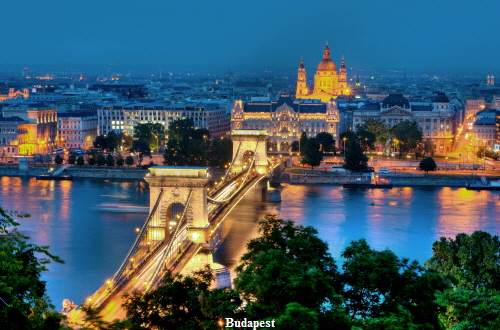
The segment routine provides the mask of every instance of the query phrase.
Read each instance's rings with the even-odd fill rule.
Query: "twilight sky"
[[[498,17],[500,1],[496,0],[249,0],[178,0],[47,0],[4,1],[0,15],[0,64],[28,65],[73,63],[77,64],[200,65],[233,67],[249,65],[268,70],[290,69],[295,70],[302,55],[308,70],[312,72],[321,58],[324,45],[328,39],[333,61],[339,66],[341,57],[345,56],[347,66],[362,69],[377,69],[414,70],[429,69],[442,71],[463,69],[485,71],[495,73],[500,70],[500,21]]]

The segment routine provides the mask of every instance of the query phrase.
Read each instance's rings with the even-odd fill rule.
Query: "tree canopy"
[[[391,132],[393,138],[393,142],[396,148],[399,152],[399,156],[400,158],[416,148],[418,143],[422,141],[423,135],[422,129],[419,127],[417,122],[412,120],[405,120],[398,123],[392,127]]]
[[[317,142],[318,141],[321,146],[321,150],[325,153],[330,152],[332,151],[335,144],[335,141],[332,134],[325,132],[321,132],[316,135]]]
[[[138,165],[141,165],[142,161],[143,161],[144,157],[148,157],[151,156],[151,150],[147,142],[143,140],[137,140],[133,141],[132,147],[129,152],[135,153],[137,157],[137,161]]]
[[[323,154],[321,150],[320,152],[320,144],[316,138],[308,138],[306,142],[305,148],[303,149],[302,158],[301,162],[312,167],[314,170],[314,167],[318,167],[321,163],[323,159]]]
[[[437,166],[433,158],[429,157],[428,157],[424,159],[419,163],[419,169],[422,171],[426,171],[427,174],[430,171],[435,171],[437,167]]]
[[[363,150],[357,138],[351,138],[347,140],[345,155],[345,164],[342,166],[346,169],[353,172],[360,172],[367,168],[368,163],[368,159],[366,155],[364,155]]]
[[[0,329],[22,330],[26,329],[43,330],[59,329],[62,316],[58,313],[54,312],[50,300],[46,294],[46,283],[40,279],[41,272],[47,271],[46,265],[52,261],[62,263],[61,259],[49,253],[48,246],[38,246],[27,242],[28,237],[19,233],[16,227],[18,223],[12,217],[23,218],[30,215],[7,211],[0,207]]]
[[[375,148],[374,144],[376,140],[376,135],[367,129],[366,125],[362,125],[358,124],[359,125],[356,125],[355,133],[360,144],[364,152],[366,152],[369,150],[374,150]]]

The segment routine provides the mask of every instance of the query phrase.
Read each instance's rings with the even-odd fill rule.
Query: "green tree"
[[[419,163],[419,167],[420,171],[426,171],[427,174],[428,172],[429,171],[435,171],[437,167],[436,163],[435,162],[432,157],[428,157],[424,159]]]
[[[125,164],[129,167],[134,164],[135,161],[133,157],[131,156],[127,156],[125,160]]]
[[[64,159],[58,154],[57,154],[54,160],[55,163],[59,165],[61,165],[63,163]]]
[[[311,227],[296,226],[293,222],[279,219],[274,215],[267,215],[264,219],[259,221],[259,229],[260,237],[251,240],[247,246],[247,253],[242,256],[240,264],[236,269],[238,275],[234,282],[235,289],[240,293],[246,302],[246,314],[255,319],[261,319],[281,317],[284,322],[289,319],[288,315],[297,313],[303,316],[308,322],[318,317],[318,324],[328,324],[337,329],[349,328],[342,309],[337,308],[339,303],[336,291],[339,287],[336,281],[338,274],[336,265],[328,250],[327,244],[317,237],[317,231]],[[317,324],[308,324],[309,328],[314,328]],[[328,310],[324,309],[325,304],[332,307]]]
[[[91,157],[88,159],[88,163],[90,166],[94,166],[96,164],[96,160],[97,158],[95,157]]]
[[[79,156],[76,161],[77,165],[81,167],[82,166],[83,166],[85,161],[83,156]]]
[[[157,289],[144,293],[136,291],[126,295],[124,306],[127,311],[127,317],[135,324],[141,325],[142,328],[153,329],[208,329],[212,330],[220,329],[216,323],[220,320],[226,318],[239,318],[241,302],[238,294],[230,288],[209,290],[214,277],[209,267],[185,277],[181,275],[174,276],[167,272],[161,284]]]
[[[332,134],[325,132],[321,132],[316,135],[316,139],[317,139],[321,146],[321,150],[326,153],[331,152],[333,149],[335,141]]]
[[[348,149],[347,144],[348,146],[349,141],[357,140],[357,137],[355,133],[351,131],[347,131],[342,133],[341,133],[339,137],[339,147],[343,147],[342,148],[344,154],[346,153],[346,149]]]
[[[364,152],[365,152],[369,150],[374,150],[375,148],[374,144],[376,140],[376,138],[375,134],[371,132],[367,129],[366,125],[362,125],[358,124],[357,123],[355,133],[360,144]]]
[[[423,135],[422,129],[419,127],[417,122],[412,120],[405,120],[398,123],[392,127],[391,132],[395,146],[399,152],[399,156],[400,158],[416,148],[418,143],[422,141]]]
[[[109,166],[114,166],[115,164],[115,160],[112,154],[108,154],[106,158],[106,165]]]
[[[485,231],[476,231],[469,236],[464,233],[458,234],[455,239],[442,237],[434,243],[432,248],[433,254],[431,258],[427,261],[427,265],[445,274],[452,274],[456,281],[455,286],[472,289],[476,289],[482,287],[488,287],[496,290],[500,290],[500,241],[498,236],[493,236]]]
[[[47,270],[46,265],[52,261],[62,263],[61,259],[49,253],[47,246],[39,246],[26,242],[30,238],[23,235],[15,228],[20,224],[15,221],[13,217],[20,218],[28,217],[30,215],[7,211],[0,207],[0,329],[19,330],[25,329],[44,330],[59,329],[62,316],[54,311],[50,301],[46,294],[46,283],[40,279],[41,273]]]
[[[316,167],[320,165],[323,159],[323,154],[321,150],[320,152],[320,145],[317,139],[315,138],[309,138],[308,140],[307,138],[306,146],[303,153],[302,154],[302,158],[301,162],[304,164],[309,165],[314,169],[314,167]]]
[[[499,156],[500,156],[498,152],[494,152],[494,151],[488,149],[486,146],[483,145],[478,147],[478,151],[476,153],[477,158],[482,158],[486,157],[491,158],[495,160],[498,160]]]
[[[142,161],[143,161],[144,157],[148,157],[151,156],[151,150],[147,142],[142,140],[135,140],[130,151],[136,154],[137,158],[138,165],[141,165]]]
[[[307,134],[304,132],[302,132],[299,141],[299,151],[301,155],[303,155],[305,151],[308,139]]]
[[[223,138],[219,137],[215,137],[208,141],[208,148],[205,153],[205,157],[207,162],[209,166],[215,168],[215,167],[222,168],[230,163],[232,159],[233,143],[231,139]]]
[[[134,138],[137,139],[141,141],[145,141],[148,145],[148,146],[152,144],[154,139],[154,135],[152,131],[152,128],[151,123],[140,123],[142,124],[137,124],[134,128]],[[133,148],[133,145],[135,141],[131,144]]]
[[[119,146],[121,142],[120,137],[116,132],[112,131],[110,131],[106,137],[106,149],[107,149],[113,152]]]
[[[426,263],[427,266],[452,277],[453,288],[445,290],[439,290],[436,295],[438,304],[444,307],[440,315],[441,322],[449,329],[495,329],[500,327],[500,241],[498,237],[483,231],[476,231],[469,236],[464,233],[458,234],[455,239],[442,237],[432,245],[433,255]]]
[[[291,151],[294,152],[299,152],[299,141],[293,141],[291,144]]]
[[[345,155],[345,165],[342,167],[352,172],[360,172],[367,168],[368,158],[364,154],[360,144],[356,138],[352,138],[347,140]]]
[[[390,139],[391,129],[390,125],[386,123],[385,122],[384,120],[380,119],[366,119],[363,125],[366,129],[367,130],[375,135],[375,139],[377,143],[384,144]]]
[[[118,136],[120,144],[120,145],[122,148],[123,149],[130,149],[132,146],[133,141],[133,137],[125,133],[119,133]]]
[[[118,154],[116,161],[116,165],[120,167],[124,165],[124,160],[121,154]]]
[[[404,329],[439,329],[438,306],[435,302],[435,290],[446,289],[446,283],[438,272],[424,268],[415,261],[411,262],[406,258],[399,259],[391,250],[377,251],[371,248],[364,238],[353,242],[343,251],[342,256],[345,260],[342,267],[344,271],[340,276],[344,285],[344,299],[346,307],[354,323],[367,323],[371,326],[365,325],[366,329],[400,329],[388,326],[392,323],[398,324]]]
[[[97,136],[94,142],[93,141],[93,146],[96,148],[101,148],[99,149],[103,150],[107,148],[107,139],[105,135],[101,134],[102,135]]]
[[[99,167],[105,164],[106,164],[106,159],[102,153],[97,154],[96,163]]]
[[[76,161],[76,156],[74,155],[70,155],[68,158],[68,164],[74,165]]]

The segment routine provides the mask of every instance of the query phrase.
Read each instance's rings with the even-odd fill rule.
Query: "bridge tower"
[[[266,130],[246,130],[243,129],[239,130],[232,130],[231,134],[231,138],[233,142],[233,157],[232,172],[240,172],[245,170],[245,159],[255,156],[255,165],[256,171],[262,174],[266,173],[267,167],[267,152],[266,141],[268,136]]]
[[[149,168],[150,172],[145,178],[150,187],[150,213],[158,202],[159,212],[155,212],[155,215],[148,228],[148,239],[151,241],[156,241],[168,238],[171,230],[184,211],[188,222],[187,231],[188,239],[196,243],[205,243],[207,239],[206,237],[206,229],[209,224],[207,206],[207,185],[210,178],[207,168],[201,167],[181,167],[158,166]],[[157,200],[161,192],[161,200]],[[187,209],[185,209],[187,203]]]

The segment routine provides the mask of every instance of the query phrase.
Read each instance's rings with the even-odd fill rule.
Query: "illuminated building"
[[[93,142],[97,135],[97,114],[93,112],[67,112],[67,113],[58,113],[58,131],[59,147],[70,149],[87,149],[93,147]]]
[[[0,94],[0,102],[9,99],[14,99],[20,97],[21,97],[24,99],[28,98],[29,94],[29,90],[26,88],[22,91],[24,92],[18,91],[14,91],[14,88],[10,88],[8,94]]]
[[[492,150],[496,141],[496,122],[495,117],[491,118],[492,117],[482,117],[484,118],[477,119],[474,123],[472,127],[473,132],[473,136],[472,143],[474,147],[481,146],[485,146],[489,149]]]
[[[189,102],[173,104],[160,102],[144,103],[117,102],[117,103],[103,106],[97,110],[98,120],[98,134],[107,134],[112,130],[118,133],[126,133],[130,135],[134,135],[134,128],[137,124],[144,123],[160,123],[167,129],[171,121],[176,120],[189,118],[193,120],[195,128],[205,128],[209,130],[211,136],[225,136],[230,128],[230,119],[225,108],[217,103],[205,102]]]
[[[456,126],[456,111],[451,105],[447,96],[443,93],[438,93],[434,98],[431,103],[411,103],[401,94],[390,94],[381,102],[365,104],[353,111],[353,127],[364,122],[368,119],[380,119],[391,126],[405,120],[411,120],[416,121],[422,130],[424,139],[430,139],[436,147],[436,152],[451,152]]]
[[[45,154],[52,152],[53,149],[57,148],[56,137],[57,139],[57,109],[49,107],[42,103],[33,103],[25,102],[2,108],[3,117],[18,117],[26,122],[18,125],[18,132],[16,144],[18,145],[18,153],[22,155]]]
[[[299,140],[302,132],[306,133],[308,137],[314,137],[321,132],[328,132],[336,138],[338,134],[339,118],[339,112],[335,101],[331,100],[327,103],[323,103],[316,100],[294,100],[288,95],[281,95],[278,101],[270,102],[244,102],[238,99],[234,104],[231,116],[231,130],[252,129],[263,129],[267,130],[270,142],[273,144],[273,148],[288,151],[292,142]]]
[[[23,131],[19,130],[19,125],[26,123],[26,121],[16,116],[8,117],[4,117],[0,116],[0,152],[1,158],[6,157],[18,155],[18,134]]]
[[[324,51],[323,58],[318,65],[316,73],[314,77],[314,86],[311,92],[307,85],[306,71],[303,59],[301,59],[298,71],[298,76],[297,80],[296,93],[295,97],[298,99],[318,99],[325,103],[329,102],[331,98],[335,99],[340,95],[349,95],[350,93],[347,83],[347,74],[344,59],[343,57],[339,73],[335,64],[331,59],[330,50],[327,42]]]
[[[488,75],[487,78],[487,86],[493,86],[495,85],[494,80],[494,75]]]

